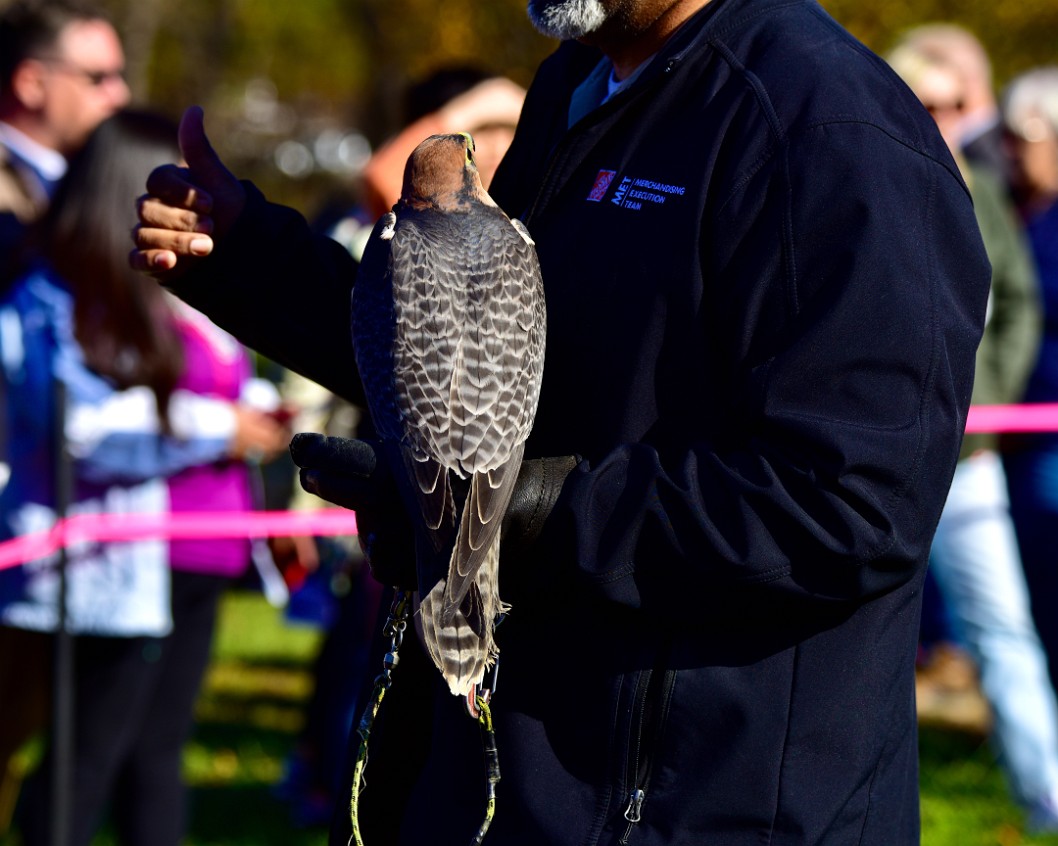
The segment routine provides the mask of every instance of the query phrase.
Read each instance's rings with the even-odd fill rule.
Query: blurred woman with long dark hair
[[[11,478],[0,497],[0,532],[11,537],[50,527],[56,515],[54,429],[60,419],[75,473],[71,512],[158,513],[179,509],[244,510],[253,506],[245,456],[269,456],[284,448],[290,434],[274,418],[239,402],[250,375],[249,357],[235,341],[127,266],[131,204],[150,169],[177,156],[175,124],[152,113],[125,111],[103,122],[76,156],[40,228],[23,272],[0,304],[0,352],[9,405]],[[84,544],[69,551],[66,625],[76,638],[75,733],[71,843],[87,845],[110,799],[121,843],[177,846],[184,832],[179,751],[191,725],[191,710],[207,658],[217,598],[227,578],[244,571],[250,559],[249,541],[213,542],[205,555],[201,546],[147,540]],[[22,638],[34,660],[0,701],[0,726],[36,676],[37,691],[47,682],[49,636],[57,626],[57,573],[51,558],[0,573],[0,637]],[[28,788],[24,834],[27,844],[50,842],[48,797],[51,757],[49,753]],[[65,388],[65,405],[60,416],[53,382]]]

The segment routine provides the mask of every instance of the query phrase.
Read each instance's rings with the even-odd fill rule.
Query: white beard
[[[562,40],[578,39],[600,28],[609,16],[601,0],[529,0],[527,12],[532,23],[543,35]]]

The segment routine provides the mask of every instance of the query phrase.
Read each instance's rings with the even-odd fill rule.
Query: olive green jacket
[[[991,289],[984,333],[976,357],[976,373],[971,402],[975,405],[1013,403],[1020,400],[1038,351],[1042,320],[1036,271],[1024,233],[999,182],[991,173],[977,166],[961,162],[974,204],[975,212],[987,254],[992,266]],[[996,448],[997,436],[991,433],[980,433],[965,436],[960,458],[977,450]]]

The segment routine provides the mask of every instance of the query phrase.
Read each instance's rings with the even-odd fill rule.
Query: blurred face
[[[960,124],[964,114],[964,103],[962,81],[956,74],[940,67],[932,67],[925,70],[921,78],[914,87],[916,94],[934,119],[943,138],[953,151],[959,147]]]
[[[97,125],[129,102],[130,92],[124,78],[125,58],[120,41],[114,29],[106,21],[77,21],[69,25],[60,36],[53,53],[31,60],[38,66],[39,80],[36,105],[40,116],[41,141],[67,156],[77,151]]]
[[[1012,180],[1017,193],[1028,204],[1047,204],[1058,196],[1058,135],[1044,118],[1030,115],[1015,126],[1007,126],[1005,136],[1007,147],[1013,166]]]
[[[474,158],[483,186],[487,189],[502,159],[513,140],[515,130],[513,126],[501,125],[494,125],[475,129],[472,133],[475,143],[475,151]]]

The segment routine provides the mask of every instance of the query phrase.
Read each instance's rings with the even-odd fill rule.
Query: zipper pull
[[[645,797],[645,792],[640,789],[636,789],[631,793],[629,803],[624,814],[624,818],[632,824],[638,823],[641,818],[641,810]]]
[[[641,789],[634,789],[630,795],[629,802],[624,813],[624,817],[629,823],[623,836],[619,841],[619,846],[627,846],[628,840],[632,832],[633,828],[641,819],[641,811],[643,803],[645,799],[645,792]]]

